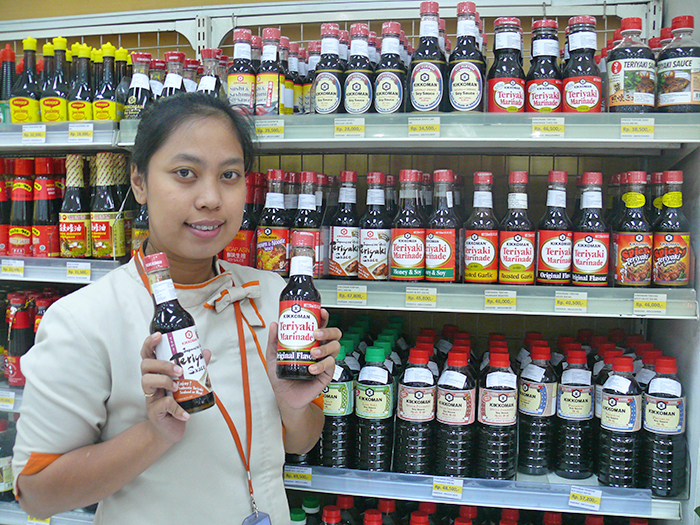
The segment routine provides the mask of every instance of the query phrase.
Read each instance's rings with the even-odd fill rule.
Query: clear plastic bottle
[[[659,112],[678,113],[700,112],[700,86],[694,79],[693,75],[700,67],[700,44],[693,37],[694,20],[693,16],[677,16],[672,21],[673,40],[664,46],[659,55],[657,62],[658,86],[658,99],[657,104]]]

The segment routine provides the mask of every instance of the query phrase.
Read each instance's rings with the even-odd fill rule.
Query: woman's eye
[[[195,175],[194,174],[190,169],[185,168],[181,168],[176,171],[177,175],[182,178],[190,178]]]
[[[233,171],[227,171],[222,174],[222,178],[227,180],[231,180],[235,179],[240,176],[237,172]]]

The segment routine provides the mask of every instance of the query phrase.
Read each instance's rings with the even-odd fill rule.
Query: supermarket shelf
[[[23,136],[23,125],[7,123],[0,124],[0,152],[25,154],[29,152],[48,151],[61,151],[62,153],[74,151],[97,150],[111,149],[115,147],[117,135],[118,125],[115,121],[89,121],[83,122],[37,123],[45,126],[45,143],[26,143],[29,137]],[[69,130],[72,124],[92,124],[92,137],[73,137]],[[73,142],[79,139],[83,142]],[[37,140],[36,136],[31,140]]]
[[[28,522],[28,515],[21,510],[18,503],[12,502],[0,502],[0,523],[7,525],[26,525]],[[94,518],[94,514],[86,511],[76,510],[52,516],[50,521],[51,525],[74,525],[83,524],[88,525],[93,523]]]
[[[0,280],[73,284],[85,284],[89,282],[94,282],[122,264],[119,260],[112,260],[48,258],[16,257],[1,257],[0,262]],[[81,268],[69,271],[68,266],[72,263],[89,264],[89,269]],[[14,260],[20,264],[14,264]],[[23,266],[20,271],[19,266]]]
[[[507,507],[528,510],[548,510],[552,511],[677,520],[681,518],[680,501],[653,499],[648,489],[624,489],[599,486],[595,477],[573,483],[553,475],[536,477],[532,476],[519,476],[517,481],[504,481],[464,478],[452,478],[463,483],[460,497],[459,491],[450,498],[434,494],[434,477],[428,476],[317,467],[291,467],[298,470],[306,469],[301,475],[289,476],[288,465],[285,469],[285,487],[316,492],[419,501],[426,501],[492,507]],[[594,512],[570,506],[569,501],[572,485],[592,487],[602,492],[599,510]]]
[[[323,306],[378,310],[414,310],[469,313],[499,313],[523,315],[550,315],[596,317],[640,317],[666,319],[698,319],[698,306],[695,289],[645,288],[637,289],[534,286],[492,285],[417,282],[413,283],[360,281],[320,279],[314,283],[321,294]],[[665,311],[635,313],[635,294],[665,294]],[[572,308],[562,295],[586,293],[587,297],[576,296],[577,305]],[[505,292],[516,293],[515,299],[497,299],[493,292],[501,294]],[[343,292],[352,294],[352,298],[343,300]],[[417,288],[422,291],[407,290]],[[488,296],[490,306],[486,306]],[[643,299],[637,295],[636,300]]]

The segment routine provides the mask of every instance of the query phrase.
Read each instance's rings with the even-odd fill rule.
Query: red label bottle
[[[266,195],[266,202],[257,228],[256,239],[256,268],[273,271],[284,277],[288,275],[289,269],[288,264],[289,238],[289,218],[284,205],[284,170],[270,169],[268,173],[268,191]]]
[[[602,85],[600,71],[594,59],[597,43],[595,29],[597,20],[592,16],[576,16],[569,19],[569,48],[570,56],[563,71],[564,96],[563,105],[563,112],[586,113],[601,113],[601,104]]]
[[[253,184],[254,175],[250,173],[246,175],[246,203],[244,209],[242,221],[239,230],[234,238],[224,249],[221,254],[221,258],[226,261],[244,266],[255,266],[255,246],[256,222],[253,212],[255,187]]]
[[[429,219],[426,231],[425,256],[425,277],[427,281],[448,282],[454,282],[457,277],[457,234],[459,220],[454,210],[454,196],[453,192],[454,174],[451,170],[437,170],[434,174],[434,199],[433,214]]]
[[[532,52],[533,59],[526,80],[526,89],[527,111],[547,113],[554,112],[560,112],[562,107],[562,76],[557,63],[557,58],[559,54],[559,48],[557,32],[557,21],[552,19],[538,20],[533,23]]]
[[[537,284],[568,284],[571,277],[572,235],[572,224],[566,213],[566,192],[567,172],[554,170],[549,172],[549,185],[546,204],[547,208],[538,226],[537,237]]]
[[[53,159],[46,157],[36,157],[35,162],[34,198],[32,236],[32,256],[37,257],[58,257],[60,253],[59,219],[55,204],[56,193],[55,182],[52,176],[53,170]]]
[[[499,256],[499,225],[493,210],[493,198],[492,194],[493,174],[489,172],[475,172],[474,177],[474,189],[473,210],[463,227],[464,259],[464,283],[494,283],[498,282]]]
[[[499,282],[507,284],[534,284],[536,251],[535,227],[528,215],[528,196],[526,190],[528,179],[527,171],[511,171],[509,177],[508,211],[502,222],[499,237]]]
[[[494,47],[495,60],[488,73],[488,88],[489,100],[488,111],[502,113],[511,112],[525,112],[525,95],[526,79],[522,66],[522,56],[521,49],[522,45],[520,19],[513,17],[500,17],[495,20],[494,25],[495,34]]]
[[[9,244],[9,233],[10,225],[11,203],[7,190],[8,182],[11,178],[14,172],[14,159],[3,159],[0,162],[0,256],[4,256],[8,254]]]
[[[12,188],[12,203],[10,221],[8,256],[31,256],[31,231],[33,212],[33,178],[34,164],[33,159],[15,159],[15,176]]]
[[[614,286],[646,287],[650,285],[652,276],[652,253],[653,247],[652,228],[648,221],[644,212],[645,197],[644,190],[646,183],[646,172],[638,171],[631,171],[624,175],[622,183],[626,185],[622,198],[625,205],[617,221],[613,226],[614,272]]]
[[[654,225],[653,247],[653,286],[674,287],[684,287],[689,285],[690,257],[691,248],[690,225],[682,210],[682,195],[681,190],[684,174],[680,171],[665,171],[663,175],[663,181],[666,186],[666,190],[662,198],[663,210],[660,217]]]
[[[601,184],[602,186],[602,174],[597,172],[587,172],[581,175],[580,184],[581,190],[580,215],[578,220],[574,223],[572,261],[572,284],[582,286],[606,286],[608,282],[608,276],[610,245],[610,236],[609,229],[603,218]]]

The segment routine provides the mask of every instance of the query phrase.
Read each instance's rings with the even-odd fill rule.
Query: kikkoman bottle
[[[645,210],[648,220],[653,227],[660,216],[663,209],[662,199],[665,192],[663,181],[663,172],[653,172],[648,174],[648,182],[645,194],[646,201]]]
[[[36,59],[37,39],[28,37],[22,41],[24,53],[24,68],[22,72],[13,84],[9,99],[11,118],[11,122],[15,124],[20,124],[36,122],[40,122],[40,113],[39,109],[41,93],[41,87],[37,76],[36,65]]]
[[[601,73],[595,61],[594,56],[597,49],[597,41],[595,32],[596,20],[594,16],[576,16],[569,19],[569,47],[570,57],[562,71],[564,88],[563,112],[574,112],[597,113],[601,111],[602,86]]]
[[[376,74],[374,88],[374,105],[377,113],[384,114],[403,112],[405,104],[406,76],[406,71],[401,59],[401,46],[399,36],[401,25],[397,22],[384,22],[382,26],[382,34],[381,57],[376,69]]]
[[[196,92],[197,88],[197,72],[200,66],[199,60],[186,58],[185,60],[183,76],[183,86],[186,92]]]
[[[281,78],[281,102],[282,104],[280,112],[282,114],[293,114],[294,106],[294,77],[289,70],[289,49],[290,43],[289,38],[285,36],[280,36],[279,59],[283,72],[283,78]],[[282,83],[284,84],[282,89]]]
[[[324,412],[325,420],[321,438],[321,451],[322,465],[327,467],[342,468],[352,468],[355,455],[355,445],[354,440],[356,432],[354,409],[354,389],[353,372],[345,361],[347,355],[343,346],[337,355],[333,378],[323,391]]]
[[[61,37],[55,37],[53,41],[55,57],[55,66],[53,75],[43,87],[40,98],[41,118],[43,122],[59,122],[68,120],[67,113],[67,103],[69,87],[66,72],[66,39]]]
[[[200,54],[202,58],[203,66],[203,71],[198,83],[196,91],[201,92],[216,97],[220,96],[222,89],[220,78],[217,73],[218,63],[217,53],[219,49],[211,48],[206,48],[201,50]],[[233,108],[243,113],[246,112],[239,106],[242,105],[249,110],[247,114],[252,114],[252,110],[254,103],[254,88],[249,86],[248,91],[238,99],[233,100],[229,97],[229,102]],[[254,75],[253,77],[253,86],[254,86]],[[235,30],[237,32],[243,30]],[[245,87],[240,90],[245,90]]]
[[[386,212],[385,201],[385,174],[380,172],[368,172],[367,177],[367,185],[366,212],[359,220],[360,236],[360,246],[358,272],[359,279],[368,280],[387,280],[389,271],[389,253],[391,238],[391,220]]]
[[[219,257],[226,261],[244,266],[254,266],[255,262],[255,236],[257,225],[257,221],[254,216],[253,211],[253,196],[255,189],[253,182],[253,173],[248,173],[245,178],[246,180],[246,200],[241,225],[234,239],[225,247]]]
[[[260,66],[256,77],[255,100],[255,115],[268,115],[281,114],[282,90],[284,84],[282,68],[278,60],[278,49],[281,36],[280,28],[265,28],[263,31],[263,49]]]
[[[608,270],[610,247],[610,232],[603,218],[602,201],[602,173],[596,172],[585,172],[580,176],[581,200],[581,214],[579,219],[573,226],[572,271],[572,284],[583,286],[606,286],[608,282]]]
[[[556,19],[544,19],[535,21],[532,25],[533,34],[532,39],[532,59],[529,71],[526,78],[526,111],[539,113],[560,112],[562,108],[562,75],[556,61],[559,55],[558,32],[558,24]]]
[[[314,79],[312,87],[313,97],[312,113],[329,114],[342,112],[344,69],[339,56],[339,25],[334,23],[323,23],[321,29],[321,58],[316,66]]]
[[[33,204],[33,183],[32,178],[34,171],[34,159],[19,158],[14,160],[14,170],[15,176],[12,184],[10,222],[8,255],[27,257],[31,255]]]
[[[182,369],[182,374],[174,381],[178,389],[172,394],[175,401],[188,413],[200,412],[216,404],[193,317],[179,304],[174,284],[170,276],[169,264],[165,253],[161,252],[143,257],[143,263],[155,304],[155,311],[150,326],[151,333],[159,332],[163,335],[161,341],[157,346],[155,352],[157,360],[171,361]]]
[[[494,61],[488,73],[488,111],[501,113],[510,112],[525,112],[525,81],[526,77],[522,67],[522,60],[520,26],[520,19],[513,17],[499,17],[494,22],[495,37],[494,42]]]
[[[499,272],[498,279],[500,283],[515,284],[534,284],[535,277],[536,237],[534,225],[528,215],[528,199],[527,190],[528,174],[524,171],[510,171],[509,178],[508,211],[502,220],[499,235]]]
[[[440,111],[445,93],[444,79],[446,66],[444,53],[440,48],[438,40],[439,32],[439,7],[438,2],[426,1],[421,3],[420,44],[411,57],[408,84],[408,105],[409,111],[416,112]]]
[[[308,52],[309,56],[308,61],[308,70],[304,80],[303,90],[305,113],[314,113],[315,102],[312,89],[315,76],[315,70],[317,65],[320,60],[321,45],[320,41],[309,42]]]
[[[454,196],[453,192],[454,174],[451,170],[436,170],[433,177],[434,182],[433,213],[428,222],[426,231],[425,252],[425,281],[454,282],[458,279],[457,262],[457,234],[459,227],[459,220],[454,210]]]
[[[356,208],[356,191],[357,173],[353,171],[341,171],[340,176],[341,186],[339,196],[339,207],[330,224],[329,271],[330,276],[336,278],[357,278],[358,271],[360,244],[360,236],[359,219]]]
[[[315,236],[308,232],[296,231],[292,238],[293,249],[291,258],[289,282],[280,294],[279,325],[277,352],[277,377],[281,379],[291,379],[312,380],[316,377],[308,371],[309,366],[316,361],[311,355],[311,350],[318,347],[319,343],[313,335],[320,326],[321,320],[320,305],[321,297],[313,283],[313,267]]]
[[[299,114],[303,113],[303,86],[301,82],[301,74],[302,62],[299,55],[300,51],[298,42],[290,42],[289,68],[288,72],[293,82],[292,91],[292,110],[294,114]]]
[[[690,16],[677,16],[672,21],[673,40],[663,47],[657,60],[658,84],[658,99],[657,104],[659,112],[677,113],[700,112],[700,84],[694,76],[700,66],[700,43],[693,39],[694,18]]]
[[[683,171],[667,171],[662,174],[665,187],[665,192],[662,199],[663,205],[663,210],[653,229],[653,282],[654,286],[675,287],[685,287],[689,285],[690,259],[690,224],[682,210],[682,195],[681,190],[683,179]]]
[[[316,207],[316,189],[317,173],[310,171],[304,171],[300,173],[301,188],[298,198],[297,209],[296,214],[293,220],[291,232],[294,238],[294,232],[303,231],[313,235],[314,239],[314,266],[313,277],[318,278],[322,277],[321,244],[321,214]]]
[[[372,111],[374,96],[373,90],[374,84],[374,72],[368,54],[369,25],[362,23],[351,24],[350,36],[351,40],[350,57],[346,68],[343,92],[343,104],[345,111],[349,114],[362,114]]]
[[[284,170],[270,169],[267,174],[268,184],[265,205],[257,227],[256,238],[256,268],[273,271],[285,277],[289,274],[288,257],[290,235],[290,220],[284,206]]]
[[[420,171],[407,169],[400,172],[399,208],[392,224],[392,239],[390,251],[390,279],[394,280],[415,281],[423,281],[425,276],[425,227],[427,222],[420,209],[418,192],[422,175]]]
[[[60,252],[59,233],[59,220],[57,209],[54,204],[56,191],[53,175],[53,159],[48,157],[36,157],[35,162],[35,178],[34,182],[32,234],[32,257],[58,257]]]
[[[538,226],[537,235],[537,265],[536,280],[537,284],[569,284],[571,277],[572,247],[572,224],[566,213],[566,195],[567,171],[551,170],[549,174],[549,185],[547,195],[546,210]]]
[[[473,211],[463,225],[464,267],[464,283],[496,283],[498,279],[499,225],[493,210],[493,198],[492,194],[493,174],[489,172],[474,172],[474,188]]]
[[[92,104],[94,93],[90,83],[90,77],[89,73],[91,49],[88,45],[83,44],[80,49],[78,57],[73,59],[77,61],[77,74],[76,81],[73,83],[68,95],[68,119],[71,121],[93,120],[93,109]]]
[[[171,96],[178,93],[185,92],[183,81],[185,54],[181,52],[167,52],[163,54],[167,65],[167,72],[163,86],[163,90],[160,96],[165,97]]]
[[[339,37],[339,53],[340,63],[342,64],[343,70],[347,69],[349,55],[350,35],[348,31],[344,30],[340,30],[338,35]]]
[[[124,119],[138,119],[145,108],[153,99],[153,94],[151,90],[149,79],[149,69],[151,58],[151,53],[139,53],[133,52],[131,56],[133,63],[134,72],[131,78],[124,111]]]
[[[608,226],[612,228],[614,221],[621,208],[621,195],[620,188],[621,174],[615,174],[608,177],[608,182],[606,207],[604,219]]]
[[[115,189],[116,184],[114,159],[111,153],[97,153],[95,162],[97,172],[95,193],[92,200],[90,217],[92,256],[96,258],[118,258],[125,255],[125,235],[123,214],[119,210],[119,203],[116,196]]]
[[[460,2],[457,7],[458,20],[457,25],[457,45],[450,55],[446,75],[449,100],[449,110],[465,112],[470,111],[484,111],[484,81],[486,73],[486,68],[484,58],[477,44],[479,33],[475,20],[476,10],[474,2]]]

